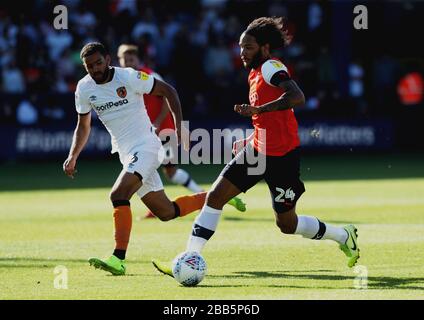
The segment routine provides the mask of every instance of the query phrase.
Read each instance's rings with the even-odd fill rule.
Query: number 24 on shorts
[[[287,190],[285,190],[282,188],[276,187],[276,191],[280,192],[279,193],[275,198],[275,202],[285,202],[285,199],[291,199],[291,201],[294,201],[295,195],[294,191],[293,191],[290,186]]]

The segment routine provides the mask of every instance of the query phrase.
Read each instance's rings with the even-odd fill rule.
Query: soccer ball
[[[183,252],[176,256],[172,263],[172,269],[174,277],[178,282],[184,286],[194,286],[201,282],[206,274],[207,268],[206,263],[203,257],[198,252],[192,251],[190,252]]]

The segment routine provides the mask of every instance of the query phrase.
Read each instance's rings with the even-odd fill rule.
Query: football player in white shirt
[[[86,44],[82,49],[80,55],[84,66],[88,74],[78,82],[75,94],[76,109],[78,113],[78,120],[68,158],[64,161],[63,168],[65,174],[72,178],[76,172],[76,164],[78,157],[89,138],[91,123],[91,110],[94,110],[112,137],[112,152],[118,152],[123,169],[112,188],[110,196],[114,209],[115,240],[116,246],[112,256],[104,260],[93,258],[89,259],[89,263],[95,267],[110,272],[115,275],[124,275],[126,270],[125,256],[130,236],[132,221],[132,215],[129,201],[134,193],[138,195],[147,207],[159,218],[163,221],[167,221],[201,209],[205,201],[206,192],[180,197],[172,201],[165,195],[161,180],[157,170],[163,160],[163,150],[160,140],[155,133],[147,113],[141,96],[146,93],[165,97],[169,104],[175,123],[175,132],[180,143],[182,138],[183,147],[188,151],[188,138],[188,132],[182,133],[182,113],[179,98],[175,89],[165,82],[154,78],[146,73],[129,68],[110,67],[111,58],[104,46],[100,43],[94,42]]]
[[[165,161],[162,166],[162,170],[166,178],[167,178],[174,183],[184,186],[195,193],[204,191],[191,177],[189,173],[183,169],[178,168],[173,150],[176,150],[168,143],[164,144],[170,134],[173,134],[174,128],[172,116],[169,109],[167,101],[161,97],[151,97],[151,95],[144,95],[143,97],[145,106],[150,119],[155,129],[155,131],[161,140],[165,150],[168,149],[165,153]],[[137,45],[123,44],[119,46],[117,54],[120,66],[124,68],[132,68],[138,71],[143,71],[154,76],[154,77],[162,81],[162,77],[149,68],[142,66],[138,57],[138,49]],[[151,217],[150,215],[146,215],[146,217]]]

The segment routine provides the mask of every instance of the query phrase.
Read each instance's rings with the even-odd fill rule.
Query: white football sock
[[[190,179],[190,181],[188,185],[186,187],[194,193],[204,192],[202,191],[204,191],[202,187],[201,187],[192,179]]]
[[[299,216],[298,217],[298,222],[295,234],[299,234],[306,238],[312,239],[317,233],[319,229],[319,223],[317,218],[309,216],[305,216],[301,215]]]
[[[321,222],[317,218],[309,216],[298,216],[298,224],[296,229],[295,234],[299,234],[306,238],[318,240],[324,240],[328,239],[333,240],[343,245],[346,241],[348,236],[346,231],[342,227],[337,227]]]
[[[340,227],[336,227],[328,224],[326,224],[326,231],[323,236],[322,238],[323,240],[328,239],[333,240],[339,243],[340,244],[345,244],[348,237],[346,230]]]
[[[203,248],[206,243],[214,233],[217,227],[222,211],[222,210],[215,209],[205,205],[202,209],[200,214],[196,218],[193,224],[193,228],[192,233],[189,238],[187,245],[187,251],[193,251],[200,252]]]
[[[175,174],[171,177],[171,181],[176,184],[182,185],[186,187],[190,190],[195,193],[201,192],[204,190],[199,186],[197,185],[195,181],[191,178],[188,172],[180,168],[176,170]]]
[[[173,183],[182,185],[187,182],[190,177],[190,175],[185,170],[178,168],[175,173],[171,178],[171,180]]]

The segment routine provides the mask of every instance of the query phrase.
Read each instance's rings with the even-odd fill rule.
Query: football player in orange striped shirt
[[[252,21],[241,35],[239,43],[241,49],[240,54],[244,67],[250,70],[248,80],[250,88],[249,95],[249,104],[235,105],[234,110],[242,116],[251,117],[255,131],[248,139],[234,142],[233,151],[237,155],[223,170],[208,193],[205,206],[195,220],[186,250],[200,252],[216,230],[223,206],[228,200],[248,190],[263,179],[268,184],[277,225],[283,234],[298,234],[308,239],[321,240],[329,239],[335,241],[348,258],[348,266],[353,268],[359,257],[359,249],[357,243],[357,228],[352,225],[337,227],[321,221],[315,217],[296,214],[296,203],[305,190],[304,185],[300,178],[300,157],[298,127],[293,109],[305,103],[304,94],[293,79],[283,62],[272,55],[272,50],[286,46],[290,42],[290,38],[284,28],[282,18],[261,17]],[[264,157],[266,164],[264,174],[251,174],[251,168],[257,164],[251,165],[246,159],[251,159],[260,154]],[[159,270],[172,276],[169,269],[158,263],[154,263]]]

